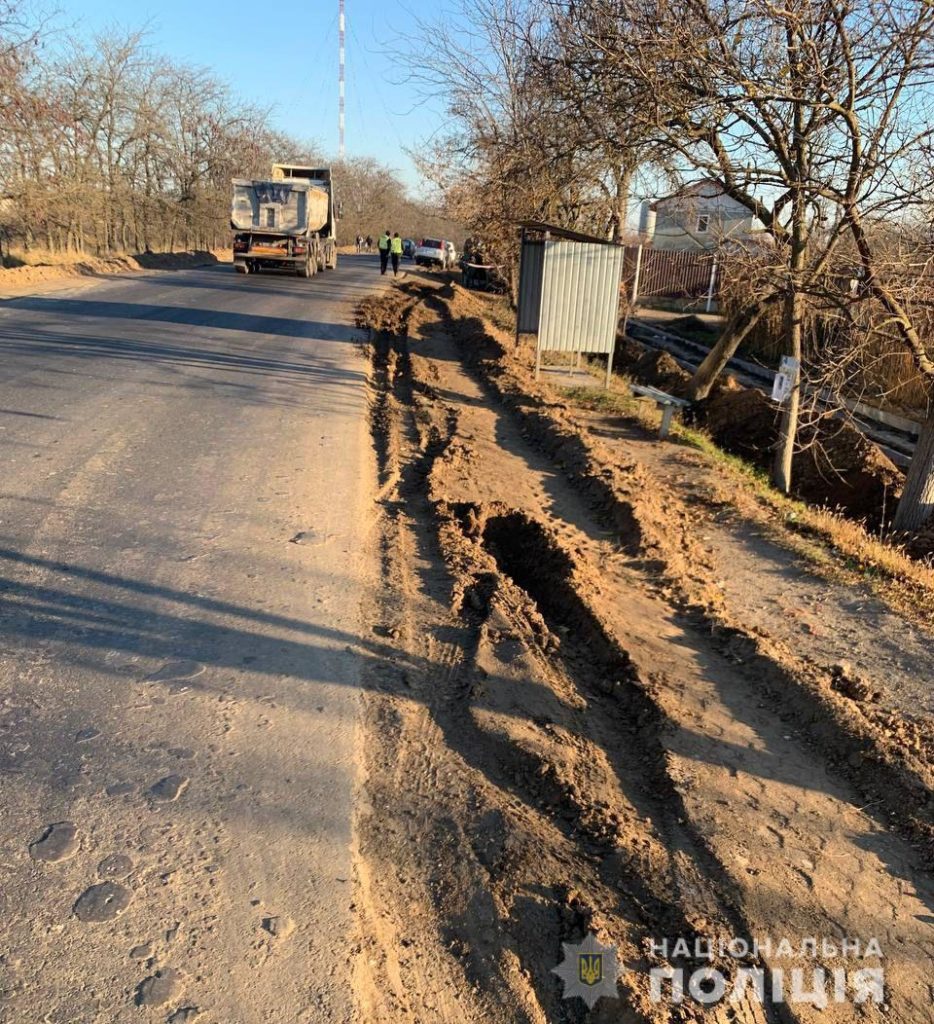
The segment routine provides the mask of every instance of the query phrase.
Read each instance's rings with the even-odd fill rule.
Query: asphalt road
[[[308,282],[284,274],[239,277],[228,267],[122,276],[92,286],[0,301],[0,1020],[54,1024],[193,1020],[237,1024],[348,1019],[352,887],[350,854],[355,712],[361,664],[359,606],[367,559],[371,471],[366,412],[366,364],[351,326],[353,304],[379,281],[374,259],[352,257]]]

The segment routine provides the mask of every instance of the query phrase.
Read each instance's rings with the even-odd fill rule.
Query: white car
[[[417,265],[430,266],[438,266],[442,269],[451,269],[456,266],[457,258],[456,250],[452,242],[440,239],[424,238],[415,249],[415,261]]]

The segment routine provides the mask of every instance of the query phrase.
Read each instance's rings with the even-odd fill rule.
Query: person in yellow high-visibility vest
[[[381,274],[385,275],[390,256],[391,240],[392,242],[388,228],[378,239],[377,245],[380,261],[380,266]]]
[[[403,252],[403,248],[402,239],[397,231],[392,235],[390,250],[392,264],[394,276],[398,276],[399,265]]]

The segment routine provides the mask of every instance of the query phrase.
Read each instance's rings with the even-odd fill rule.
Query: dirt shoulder
[[[123,255],[105,259],[87,258],[78,261],[49,264],[26,265],[18,267],[0,269],[0,296],[13,296],[33,292],[39,286],[68,282],[73,279],[86,279],[138,271],[182,269],[229,261],[229,252],[224,249],[215,252],[193,251]]]
[[[925,614],[903,614],[872,589],[857,561],[786,528],[783,515],[736,488],[735,477],[689,444],[661,443],[633,418],[593,408],[587,396],[573,395],[568,400],[581,427],[620,457],[633,459],[646,466],[679,500],[702,552],[715,571],[708,577],[710,603],[749,632],[781,641],[789,650],[830,671],[836,689],[853,699],[932,725],[934,717],[934,635]]]
[[[629,444],[594,427],[584,401],[578,404],[531,380],[530,359],[507,355],[510,339],[483,310],[487,300],[455,287],[443,310],[464,352],[500,400],[521,417],[533,441],[548,452],[581,491],[636,535],[634,552],[663,573],[670,595],[713,631],[726,633],[738,656],[762,655],[785,668],[787,682],[820,718],[857,743],[857,751],[844,742],[837,755],[857,771],[868,744],[876,754],[865,779],[870,787],[881,764],[909,767],[910,791],[918,778],[928,792],[934,745],[931,708],[931,632],[918,615],[903,620],[846,566],[850,558],[838,558],[826,547],[816,550],[793,530],[784,531],[776,507],[737,487],[737,476],[701,453],[678,446],[657,444],[633,415],[628,424],[644,442]],[[916,588],[917,607],[924,609],[934,591],[923,592],[925,569],[912,579],[895,583]],[[807,593],[820,580],[827,587],[820,596]],[[799,587],[800,608],[789,605],[797,597],[788,584]],[[719,524],[720,552],[710,543]],[[730,535],[722,529],[726,517],[735,527]],[[777,614],[769,614],[768,598],[774,600]],[[821,633],[826,643],[812,645]],[[900,817],[905,805],[894,804]],[[900,671],[892,673],[896,655]]]
[[[590,1021],[852,1021],[853,1005],[774,1007],[750,999],[720,1006],[659,1004],[648,985],[648,970],[686,967],[659,950],[659,940],[825,936],[878,937],[889,1005],[863,1007],[865,1020],[925,1021],[930,1008],[924,966],[934,951],[931,917],[934,896],[923,858],[930,833],[930,759],[922,732],[905,717],[843,694],[843,677],[772,637],[732,622],[728,601],[710,587],[728,568],[657,468],[604,444],[566,401],[533,384],[523,363],[502,351],[508,337],[483,299],[442,285],[416,282],[363,309],[362,320],[373,326],[372,423],[380,470],[382,593],[370,611],[375,635],[391,639],[394,654],[373,666],[363,730],[364,781],[357,829],[360,938],[356,991],[366,1021],[577,1021],[585,1018],[582,1002],[564,999],[553,971],[568,944],[590,932],[618,949],[628,972],[615,1000],[600,1001]],[[792,965],[771,954],[754,962],[769,977]],[[743,964],[723,957],[715,965],[732,979]]]

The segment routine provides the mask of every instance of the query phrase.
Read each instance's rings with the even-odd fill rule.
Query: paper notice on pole
[[[782,372],[777,372],[773,381],[772,396],[772,400],[778,403],[782,403],[786,401],[791,393],[792,382],[790,377]]]
[[[798,360],[784,355],[781,360],[780,367],[773,381],[772,396],[773,401],[781,404],[787,401],[791,394],[797,378],[800,365]]]

